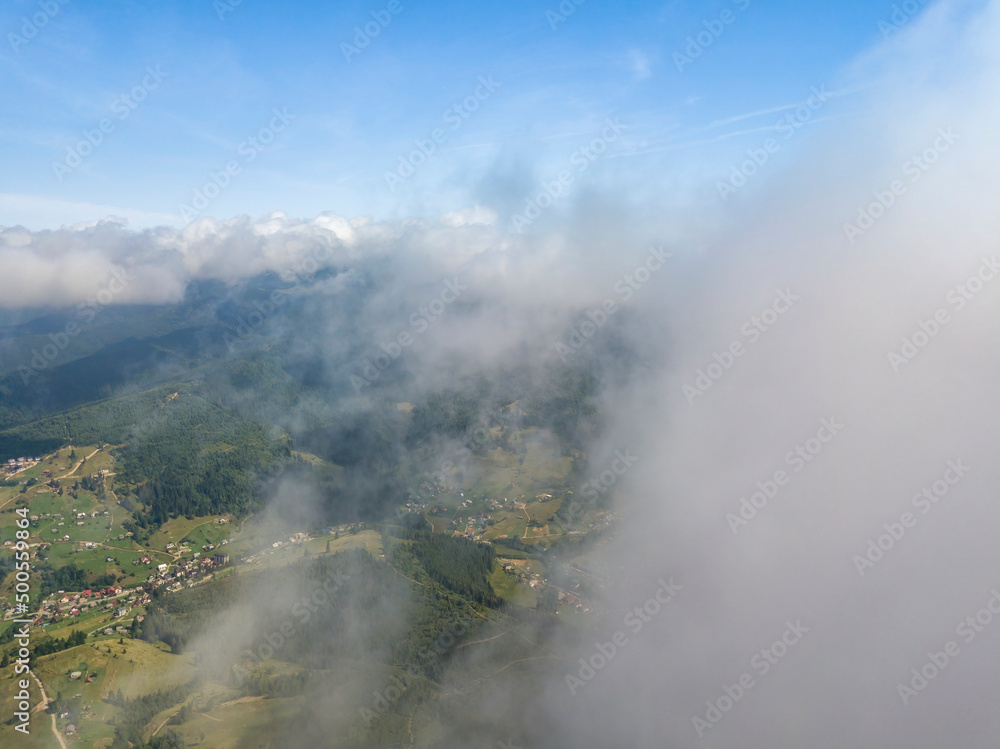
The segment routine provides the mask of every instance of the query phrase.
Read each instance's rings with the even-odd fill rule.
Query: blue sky
[[[878,23],[893,16],[893,2],[847,2],[823,5],[745,0],[702,3],[600,2],[429,3],[381,2],[312,3],[212,2],[111,3],[6,2],[0,11],[0,80],[4,105],[0,114],[0,223],[38,229],[119,214],[136,226],[184,223],[180,206],[193,205],[194,192],[236,161],[223,190],[195,214],[225,218],[246,213],[255,218],[278,209],[304,219],[325,211],[382,218],[432,216],[481,204],[509,214],[605,129],[609,116],[625,126],[576,184],[633,186],[637,193],[712,183],[783,114],[776,108],[805,101],[814,86],[837,91],[845,66],[883,38]],[[390,190],[385,176],[415,149],[415,138],[427,142],[441,128],[432,155]],[[851,112],[850,95],[843,95],[813,118],[794,145],[809,143],[807,133]],[[343,48],[374,15],[392,20],[348,61]],[[681,71],[674,60],[707,25],[723,31]],[[275,123],[275,109],[287,114],[282,130],[260,149],[246,140]],[[69,154],[106,119],[100,143],[77,164]],[[137,88],[142,100],[129,109],[120,97]],[[46,20],[31,39],[24,19]],[[475,105],[464,119],[447,109]]]

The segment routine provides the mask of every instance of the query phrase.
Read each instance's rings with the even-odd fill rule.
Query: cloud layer
[[[448,215],[438,222],[379,223],[324,215],[305,222],[278,213],[263,219],[201,220],[183,228],[132,232],[115,220],[35,234],[16,227],[0,231],[0,304],[12,308],[74,305],[106,288],[116,267],[133,279],[115,303],[178,302],[194,279],[233,282],[271,272],[293,280],[311,258],[359,283],[377,276],[354,321],[371,335],[373,351],[410,327],[409,317],[438,298],[448,281],[463,288],[460,314],[443,314],[404,365],[430,382],[464,370],[498,368],[516,356],[557,358],[557,346],[645,263],[651,246],[667,246],[675,256],[630,294],[628,313],[595,334],[622,336],[646,364],[626,388],[604,393],[612,429],[591,451],[595,473],[616,449],[639,456],[619,485],[620,525],[593,567],[605,570],[605,615],[526,702],[506,691],[496,695],[531,746],[836,747],[986,746],[997,734],[997,685],[991,656],[1000,642],[996,535],[1000,525],[996,379],[1000,325],[1000,185],[995,177],[1000,160],[1000,2],[937,4],[845,71],[839,84],[863,88],[867,109],[803,143],[794,165],[761,179],[721,205],[716,185],[702,185],[696,210],[686,194],[668,208],[591,194],[577,198],[568,213],[580,219],[547,232],[510,234],[486,206]],[[662,603],[664,580],[680,588]],[[325,292],[340,294],[339,275]]]

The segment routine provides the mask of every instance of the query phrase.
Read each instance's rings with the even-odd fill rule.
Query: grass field
[[[524,453],[520,458],[514,453],[496,449],[491,451],[487,457],[475,459],[474,472],[477,479],[467,488],[475,494],[483,494],[493,497],[502,496],[528,499],[543,491],[548,491],[564,482],[572,469],[572,458],[561,454],[557,441],[550,434],[534,429],[528,429],[514,434],[511,442],[523,445]]]
[[[495,592],[507,602],[528,608],[535,608],[538,598],[538,593],[528,585],[517,583],[503,571],[502,565],[498,561],[497,568],[491,576],[490,581]]]
[[[199,550],[205,545],[218,545],[220,541],[228,539],[235,534],[231,523],[220,524],[214,517],[189,531],[184,538],[192,548]]]
[[[218,525],[217,520],[220,516],[211,516],[207,517],[197,517],[189,519],[185,517],[174,518],[168,521],[150,537],[148,545],[154,550],[163,551],[168,543],[179,545],[182,540],[201,526],[209,524],[221,529],[225,528],[216,536],[216,540],[227,537],[233,533],[233,527],[230,523]],[[196,549],[200,551],[200,545]],[[216,543],[206,541],[205,543]]]
[[[38,480],[33,486],[0,487],[0,539],[13,539],[18,517],[13,511],[16,507],[27,507],[30,515],[37,517],[30,528],[32,540],[50,543],[68,535],[73,542],[103,542],[116,530],[114,526],[124,518],[124,510],[114,511],[118,504],[112,493],[108,492],[102,497],[81,488],[73,489],[83,475],[93,475],[101,468],[113,468],[113,460],[106,448],[95,453],[97,446],[77,447],[76,459],[70,460],[70,448],[66,448],[45,458],[42,462],[14,476],[17,481]],[[92,454],[92,458],[68,478],[56,478],[77,468],[82,457]],[[57,567],[64,563],[57,556],[70,548],[59,545],[51,561]],[[45,484],[55,479],[63,491],[62,495]],[[86,518],[77,518],[76,513],[86,513]],[[90,517],[96,511],[97,517]]]
[[[355,534],[343,533],[339,539],[334,539],[333,535],[323,535],[299,544],[285,543],[277,549],[270,548],[262,549],[264,544],[255,545],[247,550],[252,554],[261,554],[252,568],[263,569],[283,566],[301,560],[307,549],[310,556],[317,556],[325,553],[327,541],[330,545],[330,553],[334,554],[353,549],[364,549],[377,558],[382,552],[381,534],[375,531],[361,531]]]
[[[204,713],[199,712],[181,726],[167,726],[185,736],[186,745],[192,747],[209,747],[213,749],[233,749],[250,746],[261,747],[283,747],[283,739],[287,739],[286,726],[302,719],[303,700],[299,698],[265,699],[249,697],[227,701]],[[163,720],[162,714],[156,720]]]
[[[81,734],[75,745],[93,747],[107,746],[113,734],[112,720],[118,712],[117,708],[103,701],[112,691],[121,690],[123,695],[130,698],[187,682],[194,674],[191,656],[173,656],[164,649],[141,641],[125,639],[123,646],[116,639],[90,643],[40,658],[35,664],[35,672],[45,685],[51,699],[59,693],[70,705],[71,717],[56,720],[61,732],[72,719]],[[0,672],[0,746],[33,746],[4,722],[12,716],[13,665]],[[34,714],[31,732],[39,747],[58,746],[52,736],[47,714]],[[32,681],[31,692],[33,701],[38,699],[37,687]],[[72,679],[70,675],[77,670],[81,672],[80,678]],[[92,684],[85,683],[87,675],[94,675]]]

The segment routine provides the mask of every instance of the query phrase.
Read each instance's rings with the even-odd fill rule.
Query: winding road
[[[46,709],[50,701],[45,690],[44,686],[41,681],[33,671],[29,669],[29,673],[38,685],[42,699],[40,703],[34,708],[34,712],[42,711]],[[66,743],[57,727],[55,714],[51,714],[51,729],[61,748],[62,749],[67,749]]]

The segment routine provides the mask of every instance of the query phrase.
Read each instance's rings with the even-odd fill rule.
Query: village
[[[36,626],[48,626],[67,619],[76,618],[101,609],[107,612],[113,612],[113,618],[120,619],[128,615],[133,607],[142,606],[150,602],[152,592],[163,586],[166,592],[175,592],[211,580],[217,570],[229,564],[229,555],[219,552],[209,556],[196,551],[192,559],[178,559],[172,564],[158,563],[142,584],[131,588],[124,588],[119,584],[97,589],[85,589],[77,592],[61,590],[49,595],[41,601],[37,611],[28,614]],[[5,619],[27,616],[24,612],[18,613],[9,601],[2,601],[0,607],[5,613]],[[154,563],[150,557],[142,556],[131,564],[151,567]],[[35,551],[44,551],[46,545],[40,544]],[[180,554],[191,550],[183,547]],[[107,557],[106,562],[113,562],[113,557]],[[119,626],[115,631],[125,631]]]
[[[0,463],[0,473],[12,476],[36,465],[42,461],[41,457],[21,457],[8,459],[5,463]]]
[[[127,636],[140,621],[155,591],[170,594],[210,581],[221,572],[244,567],[290,563],[315,550],[319,554],[347,543],[363,547],[384,560],[377,533],[366,531],[365,523],[346,523],[267,539],[267,530],[231,526],[231,516],[172,520],[148,542],[137,543],[132,531],[121,526],[126,516],[105,480],[114,475],[110,456],[100,450],[88,448],[82,461],[70,449],[42,458],[15,458],[0,467],[8,476],[27,472],[19,490],[30,505],[31,551],[33,560],[56,558],[73,563],[115,582],[79,590],[61,589],[47,594],[28,615],[37,625],[58,635],[83,629],[90,637]],[[461,491],[438,480],[424,479],[399,510],[400,515],[414,514],[424,517],[435,530],[497,547],[499,567],[495,584],[521,605],[533,607],[544,601],[559,613],[592,611],[581,573],[566,566],[550,582],[551,571],[529,554],[516,553],[502,542],[513,539],[530,544],[569,532],[553,520],[570,490],[549,490],[528,495],[511,478],[499,493]],[[0,605],[6,619],[24,617],[5,599]],[[611,519],[608,515],[591,518],[591,527],[604,527]],[[86,464],[94,473],[84,477],[77,469]],[[239,537],[236,552],[227,552],[227,546]],[[3,545],[8,548],[14,543],[8,536]]]

